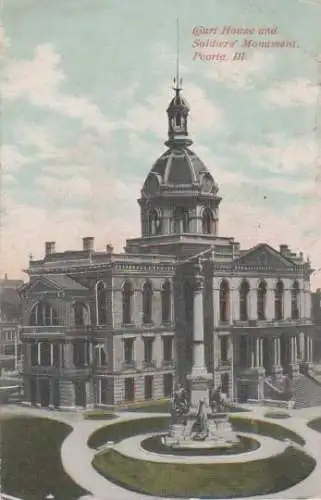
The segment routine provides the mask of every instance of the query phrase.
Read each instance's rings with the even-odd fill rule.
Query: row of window
[[[41,301],[33,307],[30,318],[30,325],[35,326],[52,326],[60,324],[57,312],[48,301]],[[124,325],[133,323],[133,299],[134,291],[132,283],[126,280],[122,288],[122,322]],[[151,281],[146,281],[143,286],[142,293],[142,316],[143,324],[151,324],[153,321],[152,312],[153,314],[153,301],[154,293]],[[97,318],[97,325],[103,325],[107,323],[107,298],[105,284],[99,281],[96,288]],[[163,283],[161,291],[161,315],[163,324],[167,323],[171,321],[171,313],[172,295],[171,284],[168,280]],[[77,302],[74,306],[74,322],[76,326],[85,326],[90,324],[90,314],[89,307],[85,304],[81,302]]]
[[[48,341],[44,341],[31,344],[31,366],[52,366],[57,368],[65,366],[64,352],[63,349],[60,349],[60,345],[56,343],[51,343]],[[73,343],[73,366],[76,368],[83,368],[90,365],[90,346],[88,342],[84,340],[79,340]],[[97,345],[94,350],[95,362],[95,366],[105,366],[107,363],[106,353],[102,345]]]
[[[124,358],[125,364],[130,365],[134,363],[135,357],[135,338],[129,338],[124,340]],[[166,336],[162,338],[163,342],[163,358],[164,362],[171,362],[173,359],[173,336]],[[154,344],[154,337],[144,337],[144,362],[148,364],[153,362]]]
[[[219,317],[221,322],[226,322],[229,320],[230,302],[230,290],[228,280],[222,280],[220,287],[220,310]],[[239,289],[239,301],[240,321],[246,321],[249,319],[249,295],[250,287],[247,280],[243,280]],[[275,320],[282,320],[284,317],[284,284],[280,279],[276,285],[274,292],[274,316]],[[258,320],[266,320],[266,306],[267,284],[263,279],[257,287],[257,314]],[[299,310],[300,290],[298,282],[294,281],[291,288],[291,315],[292,319],[299,319]]]
[[[136,392],[135,377],[128,377],[124,379],[124,400],[130,402],[134,401]],[[154,393],[154,375],[146,375],[144,378],[144,397],[146,400],[153,399]],[[171,397],[173,390],[173,375],[170,373],[163,375],[163,391],[164,397]]]
[[[132,323],[133,303],[133,287],[131,281],[126,281],[123,286],[122,291],[122,322],[124,325]],[[143,324],[150,324],[153,320],[152,316],[153,306],[153,290],[151,281],[146,281],[143,286],[142,295],[142,306]],[[162,286],[161,293],[161,313],[162,323],[167,323],[171,321],[171,299],[172,295],[171,284],[169,281],[165,281]]]
[[[191,218],[188,209],[183,207],[177,207],[174,212],[173,217],[173,229],[174,233],[186,233],[190,232],[190,224]],[[163,230],[162,223],[162,216],[160,210],[152,209],[148,215],[148,234],[153,235],[162,234]],[[209,208],[204,208],[202,215],[202,234],[216,234],[216,222],[214,218],[212,210]]]
[[[31,344],[31,366],[52,366],[58,368],[63,367],[65,363],[63,350],[58,343],[52,343],[48,341],[37,342]],[[90,344],[85,340],[79,340],[72,344],[73,362],[74,367],[82,368],[90,365]],[[135,358],[135,338],[124,339],[124,363],[127,365],[133,365]],[[144,337],[144,363],[149,364],[153,363],[154,347],[154,337]],[[171,362],[173,359],[173,336],[165,336],[163,339],[163,358],[164,362]],[[103,345],[96,345],[94,351],[95,366],[105,366],[107,363],[107,356]]]

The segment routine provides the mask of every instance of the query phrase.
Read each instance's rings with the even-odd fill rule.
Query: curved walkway
[[[141,460],[147,460],[162,463],[192,463],[196,464],[215,463],[233,463],[246,462],[268,458],[273,455],[277,455],[283,452],[287,448],[288,443],[263,436],[246,433],[240,433],[240,435],[254,439],[260,443],[260,447],[254,450],[250,450],[243,453],[231,455],[212,455],[194,456],[162,454],[145,450],[141,446],[141,441],[156,434],[162,435],[165,433],[153,433],[133,436],[122,441],[111,447],[120,453],[128,457]]]
[[[1,413],[32,415],[40,417],[60,420],[72,426],[73,430],[65,440],[61,448],[61,454],[62,464],[66,472],[74,481],[85,489],[91,492],[96,500],[152,500],[160,500],[160,498],[131,492],[115,485],[100,475],[92,466],[92,461],[96,451],[88,448],[87,441],[90,435],[99,428],[121,421],[146,417],[150,418],[164,415],[164,413],[158,414],[154,413],[122,412],[118,414],[118,419],[107,421],[96,421],[84,420],[82,413],[55,411],[10,405],[10,407],[1,407]],[[264,413],[272,408],[248,407],[253,411],[237,414],[242,417],[261,419],[283,426],[296,432],[302,436],[306,442],[305,446],[300,447],[315,459],[317,463],[315,469],[305,480],[289,489],[269,495],[250,497],[246,500],[271,499],[295,499],[303,498],[316,499],[320,498],[321,484],[321,434],[307,427],[307,422],[313,418],[321,417],[321,407],[296,410],[291,411],[292,418],[284,420],[268,419],[264,418]]]

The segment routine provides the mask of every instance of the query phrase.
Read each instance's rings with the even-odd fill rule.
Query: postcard
[[[0,497],[4,500],[112,500],[262,498],[277,499],[321,498],[321,450],[321,134],[321,0],[184,0],[122,0],[0,0],[1,83],[0,360]]]

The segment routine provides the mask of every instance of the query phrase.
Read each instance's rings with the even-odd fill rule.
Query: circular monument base
[[[186,416],[185,423],[176,423],[169,426],[169,431],[167,435],[162,437],[162,444],[173,449],[201,449],[220,449],[233,447],[239,442],[239,438],[233,430],[227,413],[213,413],[209,415],[206,425],[206,432],[199,428],[197,417],[192,413]]]

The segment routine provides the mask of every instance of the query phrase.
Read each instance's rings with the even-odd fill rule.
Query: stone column
[[[203,308],[203,296],[204,280],[201,275],[197,275],[194,280],[193,307],[193,364],[192,373],[202,373],[206,370],[205,366],[204,349],[204,331]]]
[[[254,368],[255,366],[255,339],[254,339],[251,337],[249,337],[249,341],[250,359],[250,368]]]
[[[260,365],[260,338],[256,338],[256,350],[255,348],[256,353],[256,357],[255,366],[258,368]]]
[[[260,347],[260,367],[264,367],[263,364],[263,338],[260,338],[260,345],[259,343]]]
[[[296,336],[291,336],[290,339],[290,356],[289,371],[289,375],[293,377],[294,377],[298,376],[299,372],[299,366],[297,358],[297,340]]]
[[[50,366],[52,367],[54,364],[54,356],[53,358],[54,352],[54,347],[53,343],[50,343]]]
[[[41,342],[38,342],[38,346],[37,344],[38,350],[38,358],[37,363],[40,367],[41,363]]]
[[[269,321],[273,320],[275,315],[275,308],[274,303],[275,295],[274,288],[268,287],[267,289],[265,307],[265,312],[266,320]]]
[[[282,374],[282,368],[280,365],[280,338],[278,337],[273,337],[272,342],[273,361],[272,368],[272,376],[275,378],[279,378]]]
[[[41,407],[41,392],[40,381],[39,377],[36,377],[36,405],[37,407]]]
[[[292,294],[291,296],[291,291],[289,288],[285,288],[283,298],[283,319],[287,319],[291,318],[292,314],[291,313],[291,300]]]
[[[50,380],[50,386],[49,391],[50,389],[49,403],[49,407],[50,409],[54,409],[54,380],[52,377]]]
[[[199,264],[196,266],[196,274],[194,278],[193,305],[193,357],[192,372],[186,377],[190,382],[190,387],[191,405],[194,407],[198,407],[199,401],[202,399],[208,402],[209,392],[209,384],[213,377],[212,375],[208,373],[205,363],[204,340],[203,300],[204,280],[201,267]]]

